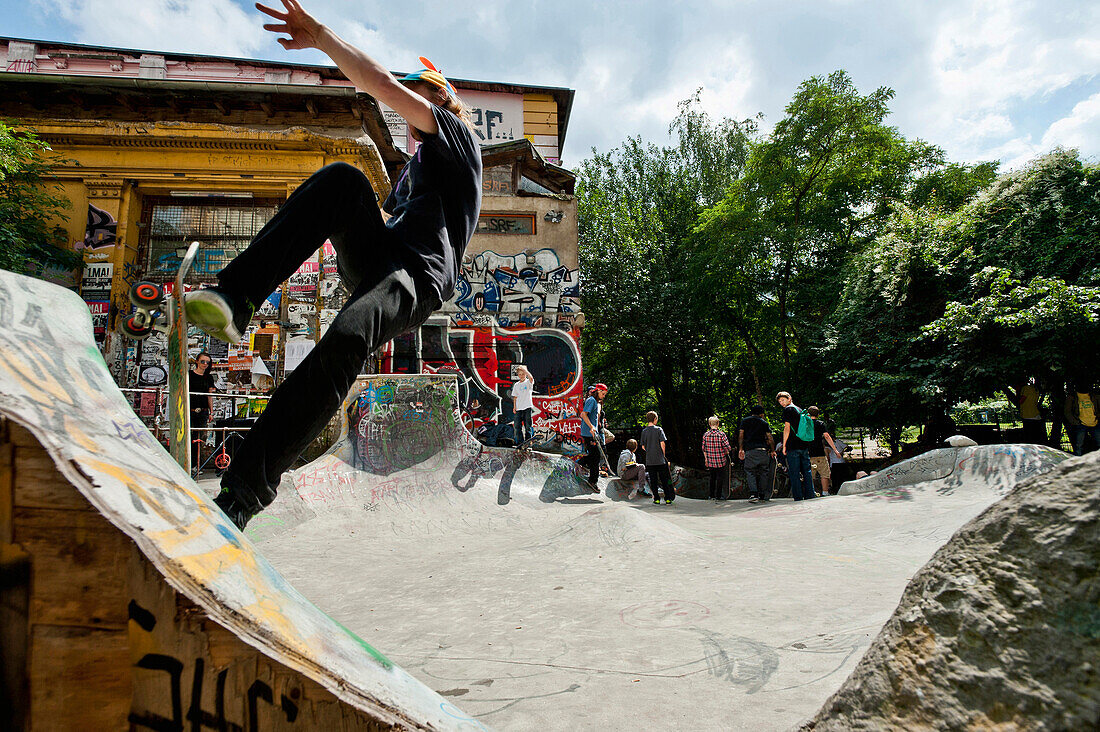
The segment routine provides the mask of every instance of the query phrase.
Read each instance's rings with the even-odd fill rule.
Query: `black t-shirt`
[[[771,433],[770,427],[764,418],[757,416],[750,416],[743,419],[738,428],[739,431],[744,431],[743,444],[742,442],[743,449],[747,450],[767,447],[766,435]]]
[[[209,403],[208,398],[195,393],[206,393],[214,389],[214,379],[212,373],[208,370],[206,374],[200,375],[193,371],[189,371],[188,376],[188,389],[191,393],[189,402],[191,410],[200,409],[204,411],[209,411]]]
[[[812,457],[824,457],[826,454],[823,436],[829,430],[822,420],[813,419],[814,431],[814,439],[809,448],[809,455]]]
[[[385,223],[404,246],[404,260],[423,273],[438,293],[441,301],[447,300],[454,290],[465,250],[476,229],[480,210],[482,187],[482,165],[480,149],[470,128],[454,114],[433,104],[432,109],[439,131],[435,136],[419,131],[422,141],[413,157],[406,165],[382,208],[393,217]]]
[[[786,445],[787,450],[795,450],[808,449],[809,443],[802,440],[797,437],[797,433],[801,410],[792,404],[784,409],[782,417],[784,422],[790,425],[790,433],[787,438]]]

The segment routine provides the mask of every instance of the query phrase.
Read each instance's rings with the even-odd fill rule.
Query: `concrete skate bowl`
[[[70,290],[0,270],[0,606],[0,716],[6,729],[335,729],[481,729],[481,725],[309,602],[236,530],[145,427],[115,385],[95,345],[88,306]]]
[[[249,528],[267,558],[299,589],[355,632],[372,639],[403,667],[488,727],[511,730],[604,728],[783,729],[807,719],[848,675],[893,611],[908,580],[957,529],[999,499],[1020,478],[1052,469],[1066,454],[1029,445],[953,449],[919,457],[853,495],[757,505],[681,500],[669,507],[587,493],[564,458],[481,447],[457,423],[453,382],[442,376],[363,378],[344,404],[344,436],[324,457],[285,477],[278,499]]]
[[[592,502],[592,493],[578,477],[576,462],[561,455],[484,446],[471,435],[460,418],[457,379],[452,375],[404,375],[361,376],[349,393],[338,416],[341,422],[334,445],[320,458],[284,477],[276,502],[250,524],[248,534],[257,538],[281,532],[319,515],[343,517],[350,511],[387,519],[402,531],[431,505],[427,514],[459,521],[465,514],[482,512],[486,501],[500,507],[515,501],[533,508],[577,500]]]

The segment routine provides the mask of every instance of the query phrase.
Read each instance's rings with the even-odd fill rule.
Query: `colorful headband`
[[[452,97],[457,97],[457,93],[450,83],[431,61],[425,57],[421,56],[418,60],[426,67],[418,71],[408,74],[399,80],[405,82],[425,81],[439,88],[447,90]]]

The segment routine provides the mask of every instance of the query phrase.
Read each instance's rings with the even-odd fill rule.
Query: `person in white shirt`
[[[514,438],[517,446],[529,440],[533,435],[533,400],[534,378],[524,365],[516,365],[517,380],[512,388],[511,393],[513,403],[514,425]]]

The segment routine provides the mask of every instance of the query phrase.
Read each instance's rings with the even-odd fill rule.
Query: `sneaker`
[[[255,514],[255,512],[248,510],[235,501],[231,494],[227,491],[223,491],[215,497],[214,502],[222,511],[226,516],[239,530],[243,532],[248,522]]]
[[[666,499],[665,498],[664,503],[665,505],[672,504],[674,500]]]
[[[233,297],[218,287],[212,287],[184,294],[184,306],[189,323],[217,339],[233,344],[240,342],[254,312],[253,306],[245,300]]]
[[[655,498],[654,497],[653,502],[655,505],[660,505],[661,502],[659,498]]]
[[[748,502],[752,504],[758,503],[760,499],[759,500],[756,496],[750,498]]]

